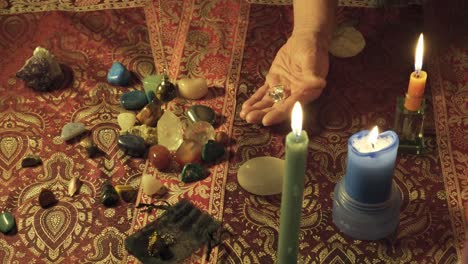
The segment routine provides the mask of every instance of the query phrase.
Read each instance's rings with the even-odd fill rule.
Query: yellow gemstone
[[[134,191],[134,188],[132,186],[128,185],[117,185],[114,187],[115,189],[119,195],[120,196],[122,196],[122,193],[132,191]]]

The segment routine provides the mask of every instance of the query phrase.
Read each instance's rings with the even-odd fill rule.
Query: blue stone
[[[129,71],[119,62],[114,62],[111,67],[107,75],[107,79],[109,83],[113,85],[124,86],[128,85],[129,81],[130,81],[131,75]]]
[[[126,135],[120,135],[118,139],[118,144],[120,148],[124,150],[127,154],[133,157],[142,157],[146,154],[147,147],[143,138],[135,135],[128,134]]]
[[[121,96],[120,101],[122,107],[128,110],[139,110],[143,108],[144,106],[148,104],[147,98],[145,92],[141,91],[131,91],[126,93],[125,93]]]
[[[0,232],[5,233],[7,233],[11,231],[15,226],[15,219],[13,215],[11,213],[7,212],[2,212],[0,215]]]

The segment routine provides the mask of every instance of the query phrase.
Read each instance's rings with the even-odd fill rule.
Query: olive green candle
[[[308,144],[309,140],[306,132],[302,130],[302,110],[298,101],[293,108],[292,119],[292,131],[287,136],[285,142],[286,146],[285,175],[283,180],[281,204],[279,240],[278,251],[278,264],[288,264],[297,263],[298,248],[301,214],[307,157]]]

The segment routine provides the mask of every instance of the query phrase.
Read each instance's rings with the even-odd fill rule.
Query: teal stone
[[[204,121],[210,123],[210,124],[214,124],[216,116],[215,111],[209,107],[208,106],[200,105],[192,105],[187,111],[187,115],[192,122]]]
[[[164,75],[149,75],[143,79],[143,83],[144,89],[148,102],[151,102],[155,97],[157,89],[161,83],[164,77]]]
[[[119,62],[114,62],[108,72],[107,77],[108,82],[113,85],[124,86],[128,85],[131,78],[131,73]]]
[[[202,157],[203,161],[208,162],[213,162],[224,155],[225,151],[225,149],[223,145],[213,140],[210,140],[203,146],[202,151]]]
[[[117,192],[113,186],[108,182],[107,182],[105,183],[104,183],[101,189],[101,201],[104,206],[109,207],[113,206],[117,204],[119,200],[119,196]]]
[[[125,93],[121,96],[120,101],[122,107],[128,110],[139,110],[143,108],[144,106],[148,104],[148,101],[145,92],[141,91],[131,91],[126,93]]]
[[[181,175],[181,180],[185,183],[189,183],[199,181],[205,179],[208,175],[202,165],[193,163],[187,163],[183,168]]]
[[[0,214],[0,231],[3,233],[7,233],[14,229],[15,225],[15,219],[13,215],[11,213],[7,212],[4,212]]]

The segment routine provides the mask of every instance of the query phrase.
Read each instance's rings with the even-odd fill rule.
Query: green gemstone
[[[15,226],[15,219],[13,215],[11,213],[7,212],[4,212],[0,214],[0,231],[3,233],[7,233],[11,231]]]
[[[225,149],[223,145],[213,140],[209,140],[203,147],[202,152],[202,157],[203,161],[208,162],[213,162],[224,155],[225,151]]]
[[[184,165],[181,176],[181,180],[185,183],[189,183],[198,181],[203,179],[207,177],[208,175],[205,171],[205,169],[199,164],[191,163]]]
[[[215,111],[209,107],[208,106],[200,105],[194,105],[189,108],[187,112],[187,115],[192,122],[204,121],[210,123],[210,124],[214,124],[216,116]]]
[[[164,77],[164,75],[149,75],[143,79],[143,83],[144,89],[149,103],[150,102],[151,102],[154,97],[156,93],[157,89],[161,83]]]

